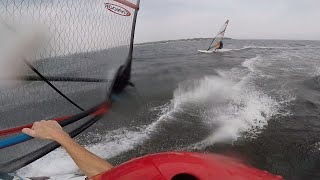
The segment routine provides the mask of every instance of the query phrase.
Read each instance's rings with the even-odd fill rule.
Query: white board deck
[[[205,50],[198,50],[198,52],[205,53],[215,53],[215,51],[213,50],[209,51]]]

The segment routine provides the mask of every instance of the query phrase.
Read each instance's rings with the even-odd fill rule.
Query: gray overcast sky
[[[164,40],[205,37],[212,37],[220,28],[228,18],[230,22],[226,35],[228,37],[240,39],[299,39],[320,40],[320,0],[141,0],[141,8],[138,19],[136,35],[136,42],[146,42]]]

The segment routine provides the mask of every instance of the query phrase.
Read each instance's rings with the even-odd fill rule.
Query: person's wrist
[[[69,133],[68,135],[66,132],[62,131],[61,132],[53,134],[52,136],[52,140],[56,141],[57,143],[62,144],[67,140],[70,139]]]

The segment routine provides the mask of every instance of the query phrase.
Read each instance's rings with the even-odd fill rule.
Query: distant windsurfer
[[[83,173],[89,178],[94,176],[103,172],[109,171],[113,167],[110,163],[103,159],[95,155],[86,149],[75,142],[62,128],[56,121],[50,120],[47,121],[43,120],[42,121],[34,123],[31,129],[29,128],[23,128],[22,132],[33,137],[45,140],[51,140],[55,141],[60,144],[64,148],[74,161]]]
[[[197,50],[200,52],[205,53],[209,53],[216,52],[221,49],[223,49],[224,45],[223,43],[224,37],[226,31],[227,25],[228,27],[229,20],[227,20],[220,30],[212,40],[209,46],[206,50]]]
[[[219,42],[218,43],[214,45],[215,51],[219,50],[217,49],[222,49],[223,47],[223,42],[221,41]]]

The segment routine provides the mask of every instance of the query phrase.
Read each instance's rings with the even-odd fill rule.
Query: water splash
[[[206,138],[201,142],[197,143],[196,146],[201,146],[201,147],[213,144],[219,142],[235,141],[242,133],[246,132],[249,138],[253,138],[257,136],[266,125],[271,116],[277,114],[280,107],[278,102],[262,92],[257,90],[253,87],[251,87],[246,84],[237,83],[225,78],[214,76],[207,76],[200,80],[199,80],[187,85],[180,85],[174,94],[173,106],[183,108],[188,104],[200,104],[202,109],[202,116],[201,114],[202,121],[212,127],[213,131],[211,135]]]

